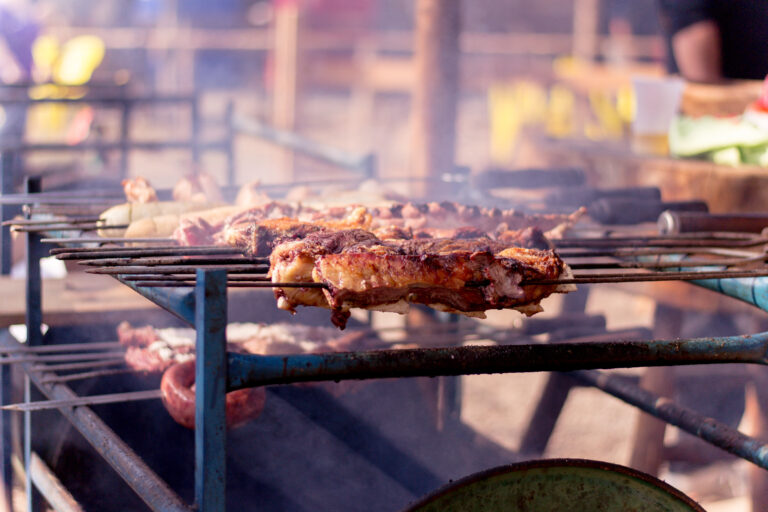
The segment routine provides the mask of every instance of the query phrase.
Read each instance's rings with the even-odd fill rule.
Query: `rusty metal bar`
[[[700,364],[743,363],[768,364],[768,332],[752,335],[672,340],[601,342],[455,347],[447,348],[391,350],[282,356],[264,356],[229,354],[229,389],[298,382],[427,376],[441,376],[544,371],[565,371],[588,369]]]
[[[768,237],[728,238],[688,238],[681,236],[671,237],[630,237],[576,238],[555,240],[551,242],[558,248],[615,247],[634,245],[689,248],[694,247],[755,247],[768,243]]]
[[[165,237],[145,238],[106,237],[77,237],[65,238],[44,238],[41,240],[43,243],[56,244],[74,243],[87,244],[127,243],[172,243],[176,241],[174,239]]]
[[[122,267],[90,268],[85,270],[86,273],[111,275],[134,274],[171,274],[194,273],[195,267],[183,265],[167,265],[149,266],[127,265]],[[270,267],[251,263],[250,265],[202,265],[195,268],[202,270],[214,270],[218,268],[225,268],[228,273],[250,273],[267,272]]]
[[[574,270],[587,270],[598,269],[621,268],[649,269],[658,268],[678,268],[682,265],[680,261],[628,261],[606,262],[571,262],[566,260],[570,268]],[[715,266],[722,267],[748,265],[748,264],[764,262],[768,259],[767,253],[747,258],[701,259],[692,259],[683,261],[687,267],[700,267]]]
[[[81,261],[81,264],[88,266],[99,266],[142,265],[151,266],[174,265],[229,265],[234,263],[257,264],[263,265],[269,263],[269,258],[251,258],[238,253],[229,255],[198,255],[170,256],[127,258],[105,258]]]
[[[151,510],[158,512],[193,512],[192,508],[187,506],[149,466],[88,407],[63,408],[60,411],[96,450],[121,476]],[[44,384],[41,380],[54,374],[31,372],[31,364],[21,363],[22,368],[32,381],[49,400],[62,400],[78,397],[66,384]],[[13,347],[12,341],[0,339],[0,346]]]
[[[722,449],[749,461],[768,470],[768,444],[745,435],[739,431],[687,408],[675,404],[671,399],[659,396],[606,373],[585,370],[568,373],[581,381],[604,391],[662,420],[702,439]]]
[[[83,259],[81,260],[94,259],[100,259],[112,257],[125,257],[162,256],[180,256],[218,254],[242,254],[242,250],[236,248],[212,246],[188,247],[174,245],[165,247],[130,248],[126,247],[114,247],[94,249],[92,248],[57,248],[51,249],[50,254],[57,256],[58,259],[66,260]]]
[[[25,226],[48,225],[59,224],[68,225],[86,223],[86,224],[98,222],[101,219],[97,216],[74,216],[69,218],[37,219],[14,219],[3,221],[0,225],[5,226]]]
[[[107,226],[98,224],[78,224],[65,226],[58,223],[57,224],[21,226],[13,225],[11,229],[15,232],[39,233],[51,231],[61,232],[76,231],[95,231],[101,229],[124,229],[130,226],[128,224]]]
[[[120,275],[120,279],[126,281],[161,281],[170,283],[174,282],[193,281],[192,273],[186,273],[179,275],[163,275],[141,274],[130,274]],[[265,274],[256,275],[239,274],[228,279],[228,283],[239,282],[262,281],[271,281]]]
[[[130,368],[117,368],[111,369],[97,370],[66,375],[43,378],[41,382],[45,383],[64,382],[68,382],[78,380],[83,380],[93,378],[131,373],[138,373],[137,370]]]
[[[30,475],[35,486],[40,492],[50,506],[57,512],[84,512],[84,510],[76,500],[62,484],[55,474],[34,451],[31,456],[30,465]]]

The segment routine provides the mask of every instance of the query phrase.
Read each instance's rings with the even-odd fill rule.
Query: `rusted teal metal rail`
[[[731,363],[768,364],[768,332],[754,335],[663,341],[640,341],[509,345],[397,350],[279,356],[228,354],[228,388],[232,390],[249,387],[300,382],[425,376],[429,377],[480,374],[622,368],[633,367]]]

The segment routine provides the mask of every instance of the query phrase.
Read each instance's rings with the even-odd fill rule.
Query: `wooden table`
[[[698,199],[706,201],[712,213],[739,213],[768,211],[768,168],[749,166],[733,167],[718,165],[705,161],[638,154],[632,151],[628,143],[554,140],[529,134],[521,147],[521,167],[536,166],[546,167],[583,166],[591,185],[603,188],[642,186],[655,186],[661,189],[663,201]]]

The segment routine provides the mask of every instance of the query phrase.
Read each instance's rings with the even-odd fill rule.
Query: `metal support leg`
[[[41,331],[42,319],[42,298],[40,260],[43,255],[43,247],[40,234],[36,233],[27,233],[26,246],[26,320],[27,342],[28,346],[42,345],[42,335]],[[27,411],[24,415],[24,437],[25,487],[27,499],[27,511],[34,512],[40,509],[39,497],[34,488],[30,472],[32,451],[32,421],[31,412]],[[41,192],[41,178],[27,178],[25,185],[27,194]],[[29,376],[25,374],[24,379],[24,394],[25,402],[32,402],[32,387]]]
[[[6,275],[10,274],[12,263],[12,243],[11,239],[10,226],[0,226],[0,275]],[[0,156],[0,196],[13,193],[13,154],[9,152],[3,152]],[[0,222],[11,219],[14,210],[13,206],[2,204],[0,207]]]
[[[226,104],[225,117],[225,121],[226,133],[225,137],[226,143],[227,177],[226,186],[235,186],[237,178],[236,176],[234,147],[235,138],[234,119],[234,104],[231,100]]]
[[[195,422],[195,499],[197,510],[204,512],[223,512],[225,508],[226,421],[225,414],[225,398],[227,379],[226,336],[227,312],[226,270],[197,270],[195,327],[196,331],[196,399]]]
[[[542,394],[520,444],[522,453],[539,454],[543,453],[554,430],[555,426],[565,404],[570,391],[574,384],[572,378],[563,373],[551,373],[548,378]]]
[[[123,102],[123,109],[121,113],[120,128],[120,143],[121,147],[120,152],[120,178],[123,179],[127,177],[129,168],[129,149],[130,127],[130,120],[132,107],[132,103],[129,101]]]
[[[200,150],[199,146],[200,126],[200,119],[198,102],[197,97],[193,97],[191,104],[191,129],[192,131],[190,139],[190,147],[193,167],[198,173],[200,168]]]

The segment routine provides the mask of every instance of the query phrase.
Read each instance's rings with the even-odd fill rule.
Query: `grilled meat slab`
[[[486,239],[439,239],[381,240],[372,233],[364,230],[318,231],[300,240],[279,244],[272,250],[270,273],[273,282],[295,282],[322,283],[325,288],[277,288],[275,292],[279,308],[292,311],[299,305],[324,307],[332,310],[332,322],[343,329],[352,307],[406,313],[410,304],[424,304],[438,310],[482,317],[487,309],[514,308],[528,315],[541,311],[540,300],[552,293],[573,291],[574,286],[554,285],[521,286],[525,281],[552,280],[569,274],[569,269],[553,251],[513,247],[508,243]]]

